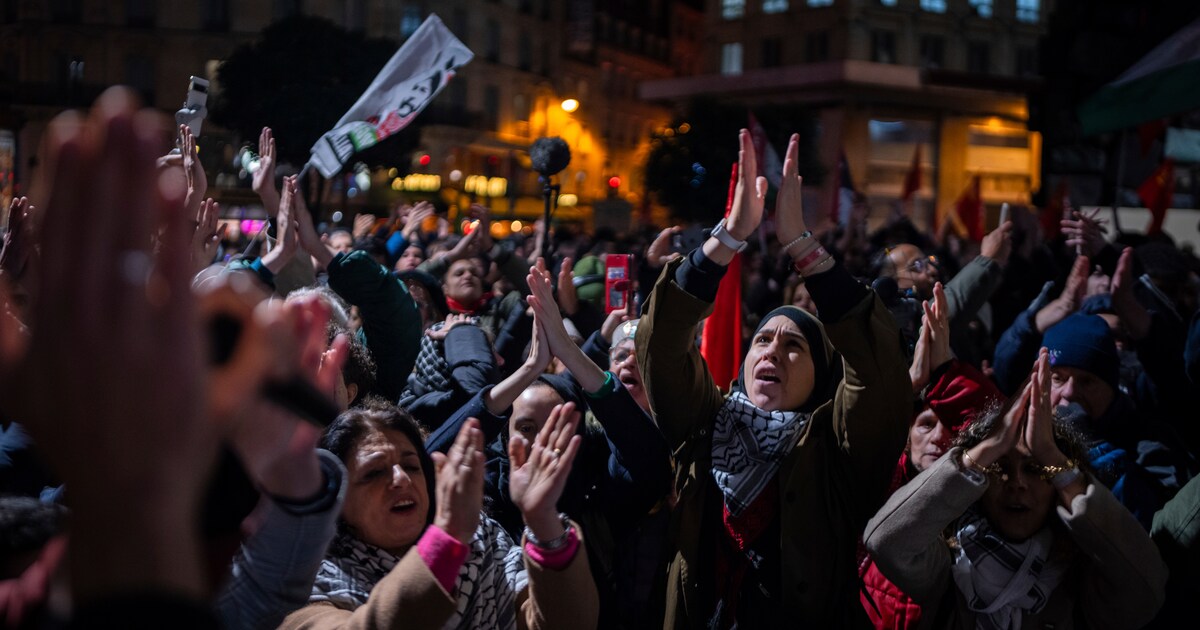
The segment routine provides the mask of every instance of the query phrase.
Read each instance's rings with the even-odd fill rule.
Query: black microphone
[[[532,165],[532,169],[547,178],[560,172],[568,166],[571,158],[570,150],[568,144],[558,136],[538,138],[533,144],[530,150],[530,157]]]
[[[886,306],[891,307],[899,302],[900,294],[899,288],[895,279],[885,276],[875,279],[872,284],[872,288],[880,297]]]

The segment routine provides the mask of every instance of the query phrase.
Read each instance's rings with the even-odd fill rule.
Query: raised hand
[[[482,505],[485,462],[483,450],[483,435],[477,418],[469,418],[461,428],[455,442],[447,454],[431,453],[436,469],[436,513],[433,524],[464,544],[469,544],[479,523]]]
[[[675,235],[683,231],[682,226],[671,226],[661,231],[648,248],[646,254],[646,264],[653,268],[661,268],[681,254],[672,251],[672,242]]]
[[[807,229],[803,214],[802,201],[802,178],[798,175],[799,151],[799,134],[792,134],[784,161],[782,179],[777,197],[776,210],[777,235],[781,244],[788,245],[803,234]],[[793,245],[788,254],[794,257],[807,251],[804,242]]]
[[[930,343],[931,329],[930,316],[928,312],[922,318],[922,323],[914,349],[914,356],[909,368],[909,373],[914,394],[919,393],[929,384],[932,370],[930,355]]]
[[[1035,317],[1035,326],[1039,333],[1043,333],[1055,324],[1064,319],[1078,309],[1086,292],[1090,266],[1090,262],[1087,256],[1078,256],[1075,261],[1066,281],[1065,286],[1059,297],[1052,301],[1046,306],[1039,310]]]
[[[0,248],[0,275],[8,276],[8,280],[21,281],[26,272],[29,262],[36,250],[35,222],[33,216],[35,208],[26,197],[14,197],[9,205],[8,227],[3,239],[3,244]]]
[[[191,242],[192,261],[194,271],[199,272],[212,263],[215,257],[217,247],[225,232],[225,226],[218,227],[220,212],[219,205],[210,198],[201,203],[199,211],[199,218],[196,223]]]
[[[1027,410],[1027,421],[1022,437],[1022,442],[1035,460],[1044,465],[1059,465],[1067,460],[1053,440],[1053,414],[1051,404],[1051,394],[1049,356],[1048,350],[1044,347],[1040,349],[1038,358],[1034,364],[1031,379],[1031,392]]]
[[[749,130],[743,129],[739,133],[738,174],[731,210],[725,226],[731,236],[741,241],[748,239],[758,227],[761,222],[767,189],[767,178],[758,175],[758,167],[756,161],[756,153]]]
[[[987,468],[1012,449],[1022,436],[1033,397],[1034,383],[1032,378],[1026,385],[1018,399],[1011,401],[1008,410],[994,425],[988,437],[967,451],[964,463],[978,467]]]
[[[180,125],[179,129],[182,164],[186,187],[185,204],[185,213],[194,219],[198,220],[200,206],[207,190],[207,178],[201,162],[197,156],[196,141],[187,125]]]
[[[197,510],[215,453],[216,434],[207,412],[205,378],[207,353],[191,288],[190,228],[182,189],[162,185],[155,164],[158,145],[171,127],[157,111],[137,111],[136,98],[127,89],[109,88],[87,115],[67,111],[49,125],[33,197],[44,200],[38,297],[31,307],[29,344],[25,349],[0,344],[0,400],[6,417],[20,418],[38,443],[39,451],[72,489],[71,591],[76,602],[153,588],[204,598],[205,584],[199,556]]]
[[[352,234],[355,240],[363,238],[369,235],[371,230],[377,219],[375,215],[369,214],[360,214],[355,217],[353,224]]]
[[[603,337],[610,346],[615,332],[621,324],[635,318],[629,315],[628,307],[624,307],[613,311],[607,315],[600,329]]]
[[[252,189],[266,202],[268,198],[278,204],[279,195],[274,182],[276,163],[276,144],[270,127],[264,127],[260,133],[258,148],[259,161],[257,170],[252,174]]]
[[[1012,247],[1012,235],[1013,225],[1012,221],[1006,221],[991,232],[986,235],[981,243],[981,255],[993,260],[1003,266],[1011,255]]]
[[[333,259],[334,255],[324,243],[316,231],[313,223],[312,216],[306,205],[304,198],[297,187],[291,200],[292,210],[291,215],[295,220],[299,242],[301,247],[314,258],[316,266],[322,269],[326,268]],[[289,185],[286,180],[291,179],[293,184],[297,184],[296,177],[285,178],[285,186]]]
[[[427,201],[422,201],[409,211],[402,233],[406,241],[413,242],[417,240],[424,222],[428,217],[433,215],[435,209],[433,205]]]
[[[1092,258],[1098,255],[1106,244],[1105,234],[1103,227],[1106,222],[1098,218],[1100,209],[1095,209],[1089,214],[1075,210],[1068,213],[1068,217],[1059,222],[1063,233],[1067,238],[1067,244],[1076,248],[1077,252]]]
[[[1143,339],[1149,334],[1152,320],[1150,313],[1138,302],[1133,293],[1134,280],[1133,275],[1133,249],[1127,247],[1121,252],[1111,284],[1111,292],[1114,309],[1121,323],[1134,341]]]
[[[294,216],[294,207],[298,194],[295,175],[285,179],[278,212],[276,216],[276,226],[277,234],[275,247],[262,258],[262,264],[273,273],[279,273],[295,255],[299,239],[299,226]]]
[[[558,304],[564,313],[569,317],[573,316],[579,311],[579,300],[574,282],[573,267],[573,262],[571,258],[567,257],[562,262],[558,276]]]
[[[950,346],[949,321],[949,311],[947,301],[942,283],[936,282],[934,288],[934,296],[933,303],[923,302],[922,305],[931,325],[930,348],[930,364],[932,370],[953,358]]]
[[[565,533],[558,515],[557,506],[582,439],[576,432],[581,416],[572,402],[555,407],[531,447],[525,438],[518,434],[512,435],[508,447],[511,469],[509,487],[512,501],[520,509],[526,524],[539,540],[552,540]]]

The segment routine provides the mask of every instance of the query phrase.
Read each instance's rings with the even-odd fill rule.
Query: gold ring
[[[560,457],[561,456],[562,450],[558,448],[553,449],[553,454],[556,459]]]

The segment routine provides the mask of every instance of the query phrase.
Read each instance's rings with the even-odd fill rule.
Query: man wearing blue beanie
[[[1171,430],[1163,424],[1138,412],[1133,400],[1118,388],[1120,361],[1111,327],[1101,316],[1077,312],[1046,330],[1041,345],[1048,349],[1051,368],[1051,402],[1057,412],[1083,434],[1089,446],[1088,459],[1099,480],[1112,490],[1113,494],[1148,529],[1154,514],[1193,474],[1196,466]]]
[[[1052,368],[1052,404],[1056,407],[1076,402],[1091,418],[1099,418],[1107,412],[1118,390],[1120,361],[1113,335],[1106,321],[1098,315],[1075,313],[1047,330],[1042,343],[1049,351],[1050,364]]]

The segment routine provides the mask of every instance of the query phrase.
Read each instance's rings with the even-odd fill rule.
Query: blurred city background
[[[315,184],[308,192],[323,220],[347,224],[360,212],[385,216],[400,200],[432,199],[454,219],[472,200],[492,207],[497,236],[530,229],[542,213],[542,187],[530,166],[528,147],[539,136],[561,136],[574,155],[560,179],[556,223],[626,231],[648,224],[714,220],[723,208],[738,128],[753,125],[775,152],[782,152],[792,131],[800,133],[807,212],[833,217],[843,188],[864,194],[875,224],[902,205],[918,225],[926,227],[972,196],[994,226],[1001,203],[1038,207],[1119,207],[1121,228],[1140,230],[1148,220],[1147,181],[1162,185],[1148,192],[1170,207],[1165,230],[1183,243],[1197,240],[1198,80],[1192,62],[1200,3],[1094,0],[0,0],[0,203],[27,190],[39,167],[38,144],[49,120],[64,109],[88,105],[107,85],[124,84],[139,90],[146,102],[171,114],[183,104],[190,74],[210,79],[209,117],[199,141],[212,195],[221,203],[225,219],[252,233],[266,217],[249,185],[260,127],[273,127],[282,161],[298,171],[314,141],[342,116],[388,59],[433,11],[476,56],[405,130],[354,157],[341,176]],[[1120,88],[1142,80],[1159,81],[1131,100]],[[1178,53],[1151,55],[1166,41],[1178,41]]]

